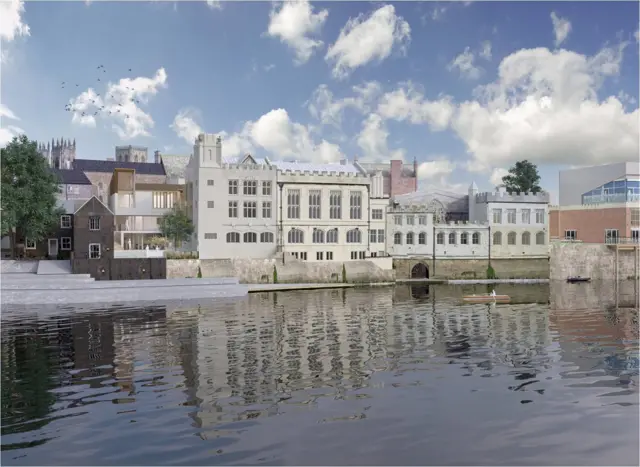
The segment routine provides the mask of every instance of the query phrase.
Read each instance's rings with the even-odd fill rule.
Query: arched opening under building
[[[428,279],[429,277],[429,270],[427,266],[423,263],[416,263],[418,264],[414,265],[411,271],[411,278],[414,279]]]

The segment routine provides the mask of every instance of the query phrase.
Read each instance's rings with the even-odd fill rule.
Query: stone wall
[[[621,280],[616,284],[614,280],[600,281],[594,281],[587,283],[569,284],[565,281],[550,281],[550,309],[555,310],[606,310],[618,307],[639,307],[639,297],[640,287],[637,280]]]
[[[203,277],[237,277],[241,283],[316,283],[343,282],[343,264],[347,283],[368,283],[391,282],[395,281],[395,272],[391,269],[383,269],[370,261],[328,262],[319,262],[287,261],[283,264],[281,260],[271,259],[202,260],[167,260],[167,278],[174,278],[197,277],[199,267]]]
[[[433,259],[413,258],[393,259],[397,279],[407,279],[412,278],[412,269],[419,263],[425,264],[429,271],[429,278],[434,279],[487,279],[488,259],[473,260],[469,259],[435,259],[435,266]],[[536,279],[549,279],[549,260],[545,258],[514,258],[512,259],[492,259],[491,264],[496,274],[499,279],[521,278]]]
[[[569,243],[559,242],[553,242],[550,249],[550,280],[564,280],[569,276],[578,276],[589,277],[593,280],[599,280],[610,281],[615,279],[616,269],[615,263],[616,253],[615,246],[602,244]],[[624,279],[636,277],[640,274],[639,255],[638,249],[632,250],[619,249],[618,254],[618,269],[619,279]]]

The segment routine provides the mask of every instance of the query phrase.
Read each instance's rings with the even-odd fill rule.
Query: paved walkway
[[[61,274],[68,275],[72,274],[71,265],[70,260],[42,260],[38,262],[37,273],[39,275],[59,275]]]

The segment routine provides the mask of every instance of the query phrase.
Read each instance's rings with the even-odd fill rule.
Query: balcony
[[[640,194],[628,193],[620,193],[616,194],[585,195],[582,196],[582,204],[596,204],[615,203],[636,202],[640,201]]]

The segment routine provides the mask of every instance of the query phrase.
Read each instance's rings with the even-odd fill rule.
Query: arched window
[[[361,243],[362,235],[361,236],[361,231],[358,229],[352,229],[354,230],[349,230],[347,233],[347,240],[346,238],[347,243]]]
[[[456,233],[454,232],[450,232],[448,236],[448,243],[451,244],[456,244]]]
[[[401,245],[402,243],[402,233],[398,232],[394,233],[394,244],[397,245]]]
[[[442,232],[438,232],[437,234],[436,241],[437,239],[437,244],[441,244],[442,245],[445,243],[444,238],[444,233]]]
[[[418,238],[418,243],[422,245],[426,244],[427,238],[427,234],[424,232],[420,232]]]
[[[271,232],[264,232],[260,234],[260,242],[263,243],[273,243],[274,241],[274,234]]]
[[[467,232],[463,232],[462,234],[461,232],[460,243],[460,244],[467,245],[468,243],[468,234]]]
[[[480,233],[478,232],[474,232],[472,235],[472,244],[477,245],[481,244],[480,243]]]
[[[536,244],[539,245],[544,245],[545,243],[546,238],[545,233],[541,231],[536,234]]]
[[[325,239],[325,233],[323,230],[319,229],[314,229],[312,236],[312,239],[313,243],[324,243]]]
[[[502,236],[501,232],[495,232],[493,235],[493,244],[496,245],[501,245],[502,243]]]
[[[326,243],[338,243],[338,230],[339,229],[335,228],[334,229],[328,230],[326,234]]]
[[[410,232],[406,234],[406,244],[411,245],[415,244],[414,243],[414,233],[412,232]]]
[[[240,234],[237,232],[230,232],[226,234],[226,239],[227,243],[240,243]]]
[[[507,238],[507,244],[510,245],[516,245],[516,233],[514,232],[509,232]]]
[[[304,233],[301,229],[292,228],[288,233],[288,243],[293,244],[305,243],[304,242]]]
[[[243,239],[244,243],[257,243],[257,234],[254,232],[245,232],[243,236]]]
[[[531,234],[528,232],[524,232],[523,234],[522,232],[522,237],[521,241],[522,245],[530,245],[531,243]]]

